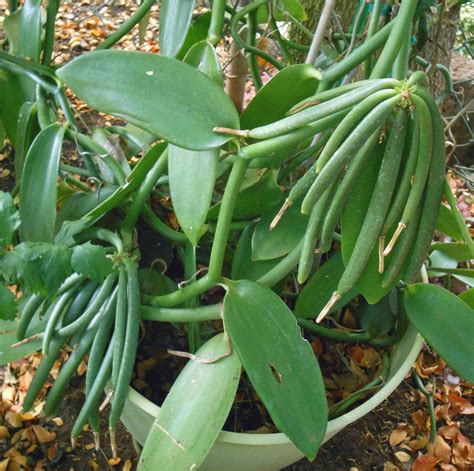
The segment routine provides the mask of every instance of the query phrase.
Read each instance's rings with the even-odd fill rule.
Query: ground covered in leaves
[[[430,423],[426,398],[415,386],[412,378],[408,377],[391,397],[375,410],[356,423],[348,427],[322,447],[315,463],[303,461],[290,467],[286,471],[321,470],[381,470],[388,471],[412,469],[416,471],[474,469],[474,447],[470,444],[474,439],[474,389],[451,372],[444,362],[425,349],[417,360],[416,370],[428,389],[433,395],[437,429],[436,437],[433,443],[429,443]],[[96,470],[117,469],[127,471],[135,468],[138,454],[131,437],[122,426],[118,432],[119,460],[112,460],[105,422],[98,450],[90,432],[86,430],[73,451],[69,442],[69,434],[83,400],[83,380],[86,364],[81,364],[57,415],[48,421],[40,417],[44,402],[40,400],[35,409],[22,414],[21,405],[40,359],[39,353],[1,369],[0,375],[0,471],[35,470],[55,469],[60,470]],[[68,61],[70,57],[92,49],[132,13],[136,5],[126,0],[112,2],[82,0],[77,2],[62,2],[56,32],[58,43],[54,58],[56,65]],[[154,5],[147,31],[141,42],[136,31],[126,36],[119,44],[124,48],[157,52],[158,5]],[[470,188],[454,173],[450,178],[450,185],[456,192],[458,203],[465,217],[473,219],[474,209]],[[354,371],[364,374],[380,362],[371,350],[355,346],[347,353],[353,364]],[[157,363],[144,352],[136,371],[134,386],[144,394],[150,386],[147,374]],[[0,189],[10,189],[13,181],[7,149],[0,157]],[[76,107],[85,125],[107,122],[107,117],[92,114],[86,105],[76,102]],[[323,363],[329,352],[317,342],[313,342],[313,349]],[[59,360],[54,366],[49,382],[41,393],[43,399],[60,368]],[[335,384],[331,394],[341,394],[336,379],[332,378]],[[356,389],[361,385],[353,384],[348,387],[346,393]],[[464,289],[455,283],[451,287],[455,292]],[[0,2],[0,20],[3,13],[5,2]],[[225,61],[227,50],[225,46],[221,52]],[[264,433],[269,431],[265,426],[259,430]],[[64,352],[62,360],[67,358],[68,352]]]

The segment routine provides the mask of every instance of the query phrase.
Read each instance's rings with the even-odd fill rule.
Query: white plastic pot
[[[304,456],[283,433],[263,434],[238,433],[222,431],[202,466],[200,470],[209,471],[275,471],[296,462]],[[411,324],[401,341],[394,348],[391,355],[390,370],[386,384],[368,400],[358,407],[336,419],[329,421],[324,441],[327,441],[348,425],[362,417],[379,405],[393,392],[406,376],[421,350],[423,340]],[[159,407],[131,388],[128,397],[121,419],[123,423],[135,439],[143,445],[154,420],[159,413]]]

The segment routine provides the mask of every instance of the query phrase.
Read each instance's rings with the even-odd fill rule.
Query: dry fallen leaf
[[[88,464],[91,468],[94,471],[99,471],[100,469],[100,468],[97,462],[93,460],[89,460],[88,463]]]
[[[5,439],[9,437],[10,435],[8,431],[7,427],[3,426],[0,426],[0,439]]]
[[[121,462],[121,458],[119,457],[117,458],[111,458],[108,460],[108,464],[111,466],[116,466]]]
[[[412,471],[429,471],[433,470],[433,469],[439,461],[436,457],[428,455],[420,455],[415,461],[413,464]]]
[[[56,438],[56,434],[54,432],[50,432],[45,428],[39,425],[33,425],[32,427],[34,432],[37,437],[39,442],[43,444],[43,443],[47,443],[52,441]]]
[[[64,425],[64,422],[62,418],[60,417],[55,417],[50,420],[57,426],[60,427]]]
[[[405,463],[409,462],[411,460],[411,456],[407,453],[403,451],[398,451],[394,453],[395,456],[400,462]]]
[[[7,471],[10,459],[9,458],[3,459],[5,460],[0,461],[0,471]]]
[[[388,461],[389,462],[385,462],[384,465],[383,471],[399,471],[399,467],[398,467],[394,464],[392,462]]]
[[[401,443],[407,436],[408,435],[406,430],[401,428],[397,428],[391,433],[389,441],[391,446],[393,447]]]
[[[131,471],[132,467],[132,461],[129,459],[127,459],[124,464],[122,470],[123,471]]]
[[[5,419],[8,424],[12,427],[14,428],[18,428],[22,427],[22,422],[20,414],[14,412],[8,411],[5,415]]]

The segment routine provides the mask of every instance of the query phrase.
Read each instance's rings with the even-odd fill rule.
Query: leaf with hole
[[[461,376],[469,382],[474,382],[474,351],[472,347],[472,334],[474,330],[474,310],[456,296],[445,289],[433,284],[417,284],[406,287],[403,299],[407,314],[410,320],[433,349]]]
[[[214,127],[240,128],[237,112],[231,100],[217,84],[193,67],[168,57],[138,52],[111,50],[113,51],[96,51],[84,54],[58,70],[57,75],[82,99],[95,109],[121,118],[175,145],[192,150],[204,150],[217,147],[228,141],[230,136],[213,132]]]
[[[310,459],[314,459],[326,431],[328,409],[323,379],[315,355],[307,341],[303,339],[295,318],[284,302],[270,289],[248,280],[235,282],[226,281],[227,292],[224,301],[223,317],[225,330],[228,334],[256,391],[270,414],[276,426]]]
[[[65,128],[62,124],[54,123],[44,129],[37,135],[28,151],[25,162],[20,191],[20,214],[21,220],[20,233],[22,240],[48,242],[53,240],[55,228],[57,193],[57,182],[58,170]]]
[[[240,377],[241,364],[237,353],[232,351],[229,343],[224,334],[219,334],[207,341],[196,353],[196,359],[190,359],[174,383],[163,404],[152,426],[140,457],[138,469],[142,471],[155,469],[172,470],[190,470],[199,468],[221,431],[233,403]]]

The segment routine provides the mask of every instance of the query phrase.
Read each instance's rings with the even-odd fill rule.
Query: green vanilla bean
[[[404,45],[411,30],[413,18],[418,1],[416,0],[405,0],[401,4],[397,17],[393,20],[394,26],[387,40],[387,42],[376,63],[370,76],[370,78],[379,78],[386,77],[393,65],[400,50],[400,45]]]
[[[372,38],[377,31],[383,6],[384,6],[384,0],[374,0],[373,7],[368,28],[366,40]],[[373,67],[373,56],[374,55],[370,54],[365,61],[364,66],[365,76],[367,79],[370,75]]]
[[[184,308],[167,308],[153,307],[142,305],[141,308],[141,315],[142,319],[151,321],[181,323],[218,320],[222,318],[222,304],[216,304],[214,305]]]
[[[143,0],[142,2],[133,15],[127,20],[112,34],[100,44],[97,46],[96,50],[103,49],[107,49],[111,47],[115,44],[124,36],[131,31],[134,26],[139,23],[141,19],[145,16],[155,2],[157,0]]]

